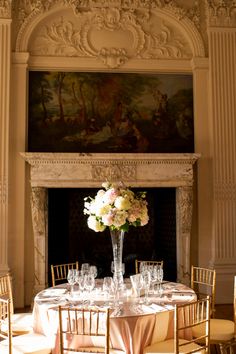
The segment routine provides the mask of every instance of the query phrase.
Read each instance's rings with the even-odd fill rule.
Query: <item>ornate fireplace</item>
[[[48,260],[47,254],[48,240],[48,188],[99,188],[104,180],[116,181],[121,180],[131,187],[176,187],[176,226],[177,280],[183,283],[189,284],[190,270],[190,252],[193,199],[193,186],[194,182],[193,173],[193,166],[200,156],[200,154],[104,154],[64,153],[21,153],[22,157],[30,164],[31,204],[34,235],[34,243],[35,275],[34,292],[37,293],[47,285],[48,277],[47,278]]]

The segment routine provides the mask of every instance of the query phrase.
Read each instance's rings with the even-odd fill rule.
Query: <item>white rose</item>
[[[117,197],[114,204],[117,209],[120,210],[128,210],[131,206],[131,204],[128,198],[125,198],[121,196],[120,196],[118,197]]]
[[[98,205],[96,209],[96,214],[95,212],[96,216],[97,216],[101,217],[109,213],[111,209],[111,206],[102,204]]]
[[[88,227],[96,232],[101,232],[105,230],[106,226],[102,225],[98,220],[97,221],[95,216],[89,216],[87,221]]]

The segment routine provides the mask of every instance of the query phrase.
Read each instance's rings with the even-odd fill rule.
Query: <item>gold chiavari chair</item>
[[[216,271],[213,269],[191,266],[191,287],[195,292],[196,293],[198,298],[205,297],[209,294],[211,301],[211,317],[214,317],[215,313],[215,297],[216,275]]]
[[[65,306],[59,306],[59,324],[60,346],[60,354],[68,354],[70,351],[74,353],[81,353],[85,352],[87,353],[124,354],[124,351],[110,348],[110,321],[109,308],[105,309],[89,308],[81,308]],[[92,344],[95,340],[95,338],[99,340],[94,345]],[[83,338],[83,340],[79,341],[78,337]],[[76,337],[78,341],[76,343]],[[87,338],[87,344],[85,343]],[[73,342],[73,348],[71,347]],[[68,338],[70,339],[68,343]]]
[[[79,264],[77,260],[76,262],[68,263],[57,265],[51,265],[51,272],[52,286],[62,283],[62,281],[66,280],[69,269],[74,269],[78,270],[79,268]]]
[[[32,312],[26,313],[23,312],[15,313],[14,312],[13,296],[12,287],[12,279],[10,274],[8,272],[8,274],[1,276],[0,277],[0,295],[1,297],[6,299],[10,299],[11,313],[11,320],[12,334],[14,335],[18,335],[22,334],[29,333],[32,331]]]
[[[38,334],[32,332],[27,334],[20,335],[13,337],[11,322],[11,311],[12,306],[11,299],[0,298],[0,353],[3,354],[51,354],[52,351],[50,342],[44,335]]]
[[[0,297],[0,340],[1,338],[0,345],[0,352],[3,354],[3,350],[5,354],[12,354],[12,344],[11,337],[12,339],[11,321],[11,317],[10,319],[11,313],[11,309],[12,305],[10,299],[4,299]],[[6,347],[1,348],[1,342],[4,340],[6,343]]]
[[[221,354],[228,353],[234,354],[234,348],[236,344],[236,276],[234,276],[234,296],[233,300],[234,310],[234,321],[224,319],[210,318],[210,343],[213,345],[219,346]],[[203,334],[203,329],[201,325],[194,329],[193,334],[194,337],[198,337]]]
[[[141,263],[145,263],[147,266],[151,265],[149,266],[154,265],[158,265],[162,267],[163,267],[163,260],[159,261],[146,261],[146,260],[144,261],[136,259],[135,262],[135,272],[137,275],[140,271],[140,265]]]
[[[208,295],[207,298],[198,300],[193,302],[179,305],[175,305],[174,312],[174,337],[170,339],[151,344],[150,346],[145,347],[143,352],[144,354],[169,353],[173,353],[177,354],[182,353],[188,354],[186,353],[202,353],[206,354],[210,352],[210,342],[209,338],[210,332],[210,328],[209,324],[210,320],[210,299]],[[192,339],[191,332],[195,327],[201,325],[204,330],[200,337]],[[189,339],[185,339],[187,333],[190,334]]]

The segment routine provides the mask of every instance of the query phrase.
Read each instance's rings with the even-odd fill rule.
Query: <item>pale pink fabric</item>
[[[155,304],[155,297],[150,299],[150,306],[144,305],[140,306],[140,314],[135,313],[132,309],[135,304],[134,299],[129,300],[132,302],[124,302],[122,306],[122,313],[114,318],[111,312],[110,328],[110,333],[111,347],[125,351],[128,354],[140,354],[145,346],[149,345],[154,342],[161,341],[165,339],[173,337],[173,304],[181,302],[192,301],[196,299],[195,295],[192,290],[181,284],[171,283],[166,284],[166,295],[163,293],[162,304]],[[55,347],[52,354],[59,354],[59,342],[58,327],[59,321],[57,308],[59,304],[49,298],[48,299],[40,293],[36,296],[33,310],[34,328],[35,332],[44,334],[51,338],[55,337]],[[76,339],[76,343],[72,343],[69,337],[68,342],[72,345],[81,344],[83,340],[81,337]],[[98,345],[99,343],[92,341],[82,344]],[[188,294],[194,295],[187,297]]]

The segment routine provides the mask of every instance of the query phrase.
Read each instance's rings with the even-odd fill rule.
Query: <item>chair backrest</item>
[[[8,273],[0,277],[0,297],[6,299],[10,299],[11,312],[13,315],[14,310],[13,306],[13,302],[12,285],[12,279],[10,274]]]
[[[69,351],[76,352],[83,352],[98,353],[98,346],[100,354],[101,353],[109,354],[109,329],[110,325],[109,308],[105,309],[89,308],[80,308],[65,306],[59,306],[59,323],[60,345],[60,354],[68,353]],[[100,341],[95,343],[96,337]],[[74,344],[73,347],[72,349],[72,343]]]
[[[135,272],[137,275],[140,271],[140,265],[141,263],[145,263],[147,266],[151,265],[149,266],[154,265],[158,265],[162,267],[163,267],[163,260],[159,261],[148,261],[144,260],[146,261],[136,259],[135,262]]]
[[[54,286],[58,284],[67,279],[67,276],[69,269],[74,269],[78,270],[79,268],[79,264],[77,260],[76,262],[63,264],[57,265],[51,265],[51,272],[52,286]]]
[[[215,298],[216,276],[216,271],[213,269],[191,266],[191,287],[196,293],[199,299],[200,298],[205,297],[208,295],[210,296],[211,304],[211,317],[214,317],[215,313]]]
[[[11,354],[12,354],[12,337],[11,318],[11,299],[7,299],[0,297],[0,342],[1,344],[1,340],[7,340],[8,342],[8,353]],[[6,322],[7,324],[7,332],[6,329]],[[0,351],[1,353],[1,349]]]
[[[193,302],[179,305],[175,305],[174,324],[175,354],[183,353],[191,353],[200,352],[205,354],[210,353],[210,298],[208,295],[207,297]],[[194,327],[200,325],[200,324],[204,326],[205,330],[203,334],[199,337],[192,338],[191,334]],[[186,337],[190,338],[186,341],[182,341],[180,340],[186,338]]]
[[[234,333],[236,333],[236,276],[234,276],[234,298],[233,302],[234,314],[234,319],[235,329]]]

